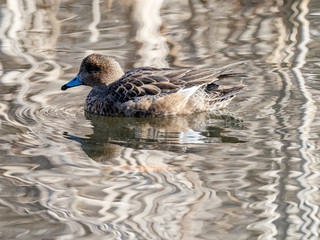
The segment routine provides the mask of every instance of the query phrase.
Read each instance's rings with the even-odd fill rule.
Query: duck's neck
[[[85,102],[85,111],[86,111],[92,114],[105,115],[110,115],[114,114],[113,111],[114,110],[113,103],[114,103],[113,98],[111,95],[107,94],[106,90],[109,86],[105,86],[105,88],[93,88],[88,95]]]
[[[92,88],[92,89],[97,91],[101,91],[102,89],[102,91],[107,89],[108,88],[108,84],[102,84],[100,85]]]
[[[108,76],[106,80],[105,78],[106,87],[107,86],[117,81],[123,77],[125,73],[123,71],[119,65],[119,67],[116,71],[114,70],[110,70],[112,71],[108,72]]]

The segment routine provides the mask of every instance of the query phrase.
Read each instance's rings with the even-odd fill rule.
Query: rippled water
[[[263,239],[320,239],[319,191],[320,171],[319,163],[320,35],[320,4],[319,0],[267,1],[164,1],[160,0],[108,1],[52,1],[1,0],[0,13],[0,239],[7,239]],[[185,116],[150,118],[115,118],[95,116],[83,112],[83,103],[89,88],[79,87],[61,93],[60,87],[75,76],[81,59],[94,51],[115,57],[125,69],[144,65],[180,67],[215,67],[242,60],[249,61],[246,93],[242,94],[224,111]]]

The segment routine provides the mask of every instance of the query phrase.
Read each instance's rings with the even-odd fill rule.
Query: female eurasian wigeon
[[[236,72],[237,67],[243,64],[243,62],[233,64],[217,69],[200,69],[190,70],[182,69],[162,68],[144,67],[136,68],[124,73],[118,62],[106,56],[98,54],[91,54],[82,61],[78,75],[72,80],[60,88],[63,90],[80,85],[86,85],[92,87],[91,91],[88,95],[85,104],[85,110],[90,113],[94,114],[112,116],[156,116],[193,113],[207,111],[213,111],[227,106],[238,93],[246,87],[241,83],[235,86],[223,87],[216,84],[217,81],[229,77],[240,77],[244,74]]]

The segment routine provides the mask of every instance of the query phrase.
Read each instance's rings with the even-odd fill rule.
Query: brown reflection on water
[[[109,161],[119,155],[119,150],[123,147],[130,147],[135,149],[166,150],[164,151],[184,152],[188,152],[188,145],[199,144],[208,144],[216,142],[237,143],[244,142],[238,137],[228,136],[228,132],[224,133],[226,128],[237,129],[245,129],[241,119],[236,118],[229,113],[224,111],[220,111],[213,114],[205,113],[183,116],[148,118],[138,118],[110,117],[97,116],[85,113],[87,119],[90,120],[93,127],[93,133],[82,138],[65,133],[64,136],[69,139],[79,142],[83,147],[84,151],[93,159],[99,161]]]
[[[319,239],[319,123],[318,104],[320,100],[319,69],[319,21],[320,6],[318,0],[272,1],[121,1],[29,1],[9,0],[0,2],[0,209],[0,235],[2,239],[38,239],[42,238],[85,239],[285,239],[293,238]],[[111,118],[83,114],[83,101],[89,89],[75,88],[67,93],[60,92],[60,86],[75,76],[82,58],[91,52],[99,52],[116,58],[125,69],[144,65],[186,67],[212,67],[243,60],[251,60],[247,70],[250,76],[246,79],[247,91],[236,99],[224,113],[204,114],[153,119]]]

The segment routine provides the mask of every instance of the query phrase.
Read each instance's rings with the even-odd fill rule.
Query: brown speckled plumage
[[[117,115],[132,116],[157,116],[164,115],[185,114],[197,112],[218,110],[228,105],[231,101],[245,86],[241,83],[235,86],[227,87],[223,87],[216,84],[217,81],[223,78],[234,77],[241,77],[244,73],[236,73],[237,67],[244,63],[237,63],[213,70],[213,69],[184,70],[178,69],[143,67],[130,70],[124,74],[120,66],[115,60],[100,54],[91,54],[83,60],[78,76],[68,83],[62,86],[62,90],[82,84],[93,87],[91,91],[87,97],[85,105],[85,110],[93,114],[113,116]]]

